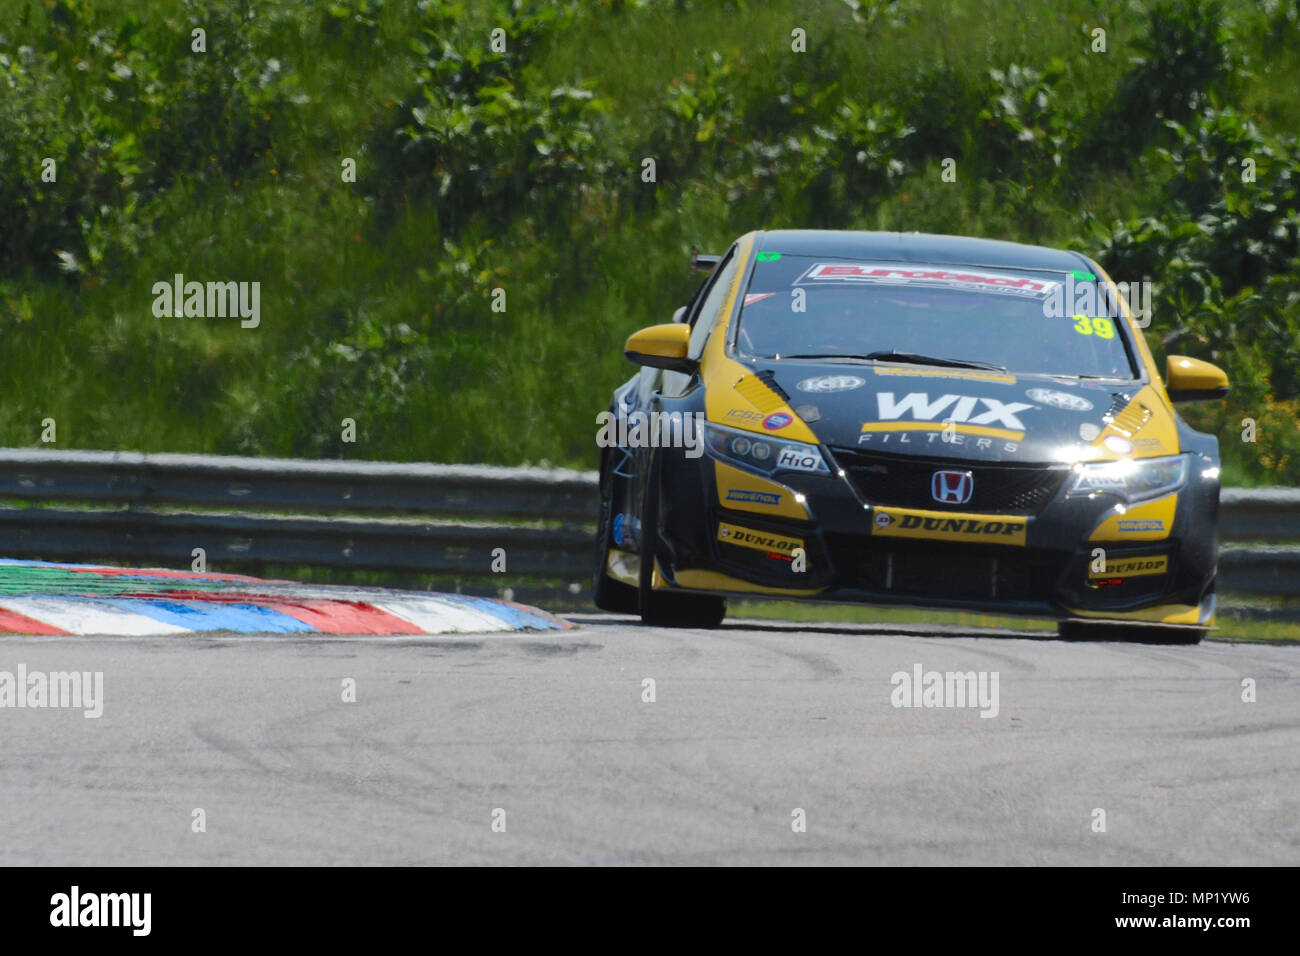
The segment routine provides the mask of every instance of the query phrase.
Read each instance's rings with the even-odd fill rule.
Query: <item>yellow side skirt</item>
[[[694,589],[713,591],[795,596],[811,596],[822,592],[826,588],[808,589],[791,589],[771,587],[755,584],[715,571],[700,569],[680,570],[676,576],[676,581],[679,586]],[[663,579],[656,566],[655,585],[659,587]]]

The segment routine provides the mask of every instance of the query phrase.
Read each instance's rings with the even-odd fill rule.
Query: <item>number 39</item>
[[[1076,314],[1074,328],[1079,334],[1088,335],[1094,334],[1101,338],[1109,339],[1114,337],[1114,326],[1110,319],[1102,317],[1092,318]]]

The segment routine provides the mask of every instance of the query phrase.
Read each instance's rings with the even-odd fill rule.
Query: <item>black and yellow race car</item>
[[[1228,391],[1225,373],[1204,361],[1170,355],[1163,382],[1126,298],[1096,262],[1079,253],[984,239],[914,234],[793,230],[747,233],[722,256],[694,257],[708,277],[673,322],[637,331],[626,342],[626,356],[641,367],[601,416],[600,514],[594,580],[595,604],[658,624],[713,627],[723,619],[728,595],[961,609],[1056,617],[1061,635],[1194,643],[1213,624],[1220,467],[1217,438],[1192,430],[1174,411],[1174,403],[1220,398]]]

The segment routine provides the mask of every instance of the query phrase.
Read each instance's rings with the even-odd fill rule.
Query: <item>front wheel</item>
[[[1058,635],[1062,640],[1074,642],[1095,641],[1175,645],[1194,645],[1202,640],[1209,629],[1199,627],[1151,626],[1147,627],[1070,620],[1058,622]]]
[[[655,556],[658,546],[658,494],[656,470],[652,468],[649,473],[652,479],[646,489],[641,526],[639,596],[639,611],[644,623],[656,626],[714,628],[721,623],[726,613],[726,599],[717,596],[689,594],[652,589]]]

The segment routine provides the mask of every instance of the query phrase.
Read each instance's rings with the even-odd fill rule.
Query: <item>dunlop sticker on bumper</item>
[[[804,548],[803,539],[782,536],[746,528],[727,523],[720,523],[717,536],[718,541],[761,551],[789,554],[796,548]]]
[[[877,507],[873,517],[873,534],[880,536],[929,539],[1023,546],[1026,542],[1027,518],[1012,516],[992,516]]]
[[[1106,560],[1104,573],[1089,569],[1089,580],[1112,578],[1124,578],[1164,574],[1168,569],[1168,556],[1149,556],[1128,557]]]

